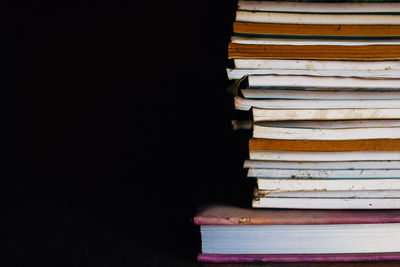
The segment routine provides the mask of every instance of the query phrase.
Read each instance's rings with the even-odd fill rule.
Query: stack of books
[[[223,206],[203,208],[194,219],[201,227],[203,249],[198,260],[206,261],[336,261],[400,259],[400,248],[395,240],[400,227],[399,211],[400,203],[400,3],[328,3],[249,1],[239,0],[231,41],[228,48],[229,57],[235,66],[227,69],[228,77],[236,81],[230,89],[235,95],[235,109],[252,113],[252,136],[249,141],[249,158],[244,164],[250,178],[257,178],[257,187],[254,191],[252,207],[270,209],[245,209]]]
[[[249,142],[249,159],[245,163],[249,177],[256,177],[258,187],[254,193],[253,207],[312,209],[387,209],[400,208],[400,75],[400,12],[400,5],[395,3],[364,4],[344,3],[312,3],[249,1],[239,1],[232,39],[229,45],[229,58],[233,59],[235,68],[227,69],[229,77],[237,80],[235,87],[235,109],[252,111],[253,135]]]

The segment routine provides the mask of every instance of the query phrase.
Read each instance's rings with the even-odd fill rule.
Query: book
[[[277,59],[279,60],[271,59],[234,59],[234,64],[236,68],[251,69],[269,69],[292,70],[313,70],[358,71],[383,71],[400,70],[400,61],[349,61],[331,60],[327,61],[319,60],[290,59]]]
[[[400,209],[400,198],[347,198],[343,197],[339,198],[295,198],[291,196],[286,197],[275,197],[255,198],[252,203],[253,208],[274,208],[297,209]]]
[[[274,150],[256,150],[249,152],[249,159],[254,160],[260,160],[293,161],[299,161],[301,158],[301,161],[373,161],[378,159],[384,161],[400,160],[400,151],[397,150],[393,151],[296,151]]]
[[[264,121],[299,120],[349,120],[372,119],[400,119],[400,108],[373,108],[365,109],[367,108],[327,109],[312,109],[308,108],[298,109],[270,109],[254,108],[253,106],[252,111],[253,122]],[[244,110],[246,110],[250,106],[245,106]]]
[[[240,79],[247,75],[251,76],[256,75],[281,75],[312,76],[351,77],[374,78],[396,78],[400,77],[400,61],[370,61],[328,60],[315,60],[293,59],[233,59],[234,68],[227,68],[227,74],[229,79]],[[258,39],[256,38],[247,38],[250,39]]]
[[[274,45],[325,45],[348,46],[352,46],[375,45],[400,45],[400,39],[328,39],[294,38],[272,38],[274,37],[266,38],[259,37],[237,36],[231,36],[231,43],[244,44],[251,44]]]
[[[240,79],[247,75],[298,75],[321,76],[330,76],[353,77],[376,78],[398,78],[400,75],[400,70],[382,70],[372,71],[364,70],[366,71],[358,70],[320,70],[316,69],[306,70],[279,69],[259,69],[251,68],[253,69],[248,69],[226,68],[228,79],[233,80]]]
[[[262,150],[276,150],[299,151],[368,151],[381,150],[388,151],[395,150],[400,150],[400,139],[364,139],[332,140],[295,140],[279,139],[257,138],[250,138],[248,143],[249,147],[249,151]]]
[[[326,262],[353,262],[376,261],[395,261],[400,259],[400,253],[394,252],[392,253],[349,253],[309,254],[199,254],[196,259],[200,262],[223,263],[255,263],[262,262],[266,263],[271,262],[283,263],[296,262],[307,262],[311,263]]]
[[[391,223],[400,223],[400,210],[381,211],[379,210],[374,211],[368,210],[351,211],[341,210],[296,210],[274,209],[253,209],[245,207],[241,207],[232,205],[214,204],[199,206],[193,220],[194,224],[202,226],[209,225],[262,225],[312,225],[343,224],[368,224]]]
[[[280,179],[291,179],[293,178],[298,179],[302,178],[309,179],[400,179],[400,169],[363,169],[349,170],[345,170],[311,169],[275,169],[271,168],[267,169],[255,168],[249,168],[248,170],[247,177],[263,178]]]
[[[248,99],[237,96],[234,99],[235,109],[240,110],[249,110],[254,107],[254,108],[269,109],[292,109],[290,110],[302,109],[362,109],[366,110],[371,109],[395,109],[400,107],[400,99],[347,99],[342,100],[335,99],[331,100],[327,99],[312,99],[314,100],[304,99],[297,100],[291,99],[287,99],[283,100],[279,99]]]
[[[345,191],[349,190],[350,191],[354,190],[358,191],[373,190],[400,190],[400,179],[326,179],[308,179],[302,178],[298,179],[294,178],[286,179],[279,179],[257,178],[256,181],[259,190],[283,192],[286,191]],[[344,204],[341,208],[347,208]]]
[[[400,59],[400,45],[360,45],[354,46],[332,45],[283,45],[247,44],[231,43],[228,46],[228,59],[243,58],[274,59],[307,59],[330,60],[396,60]]]
[[[264,191],[256,189],[254,193],[255,196],[261,198],[269,197],[270,198],[286,198],[290,197],[295,198],[346,198],[369,199],[381,199],[390,198],[395,199],[400,198],[400,190],[363,190],[359,191],[355,190],[343,191],[300,191],[282,192]]]
[[[236,261],[275,261],[279,262],[288,261],[318,261],[379,260],[399,257],[400,246],[397,241],[400,235],[399,210],[314,210],[248,209],[238,207],[219,205],[200,207],[194,219],[195,224],[200,226],[202,245],[202,250],[198,257],[198,261],[231,262],[232,258]]]
[[[326,90],[316,90],[308,89],[310,90],[298,89],[273,89],[267,88],[263,89],[257,88],[254,89],[248,88],[240,90],[244,98],[259,99],[277,99],[300,100],[391,100],[400,99],[400,90],[389,91],[385,90],[342,90],[338,89]]]
[[[283,139],[300,140],[349,140],[372,139],[391,139],[400,138],[400,120],[348,120],[344,121],[298,121],[276,122],[258,122],[253,124],[253,137],[256,138]]]
[[[239,0],[237,8],[239,10],[266,11],[292,12],[303,13],[373,13],[400,13],[400,3],[387,2],[373,3],[375,2],[365,3],[336,2],[332,3],[326,2],[322,3],[314,2],[300,2],[270,1],[251,1]]]
[[[357,191],[302,191],[280,192],[275,192],[255,190],[252,204],[254,208],[275,208],[306,209],[390,209],[398,209],[400,206],[400,190],[379,190]]]
[[[400,25],[400,16],[397,14],[350,14],[337,13],[333,14],[323,13],[311,13],[303,14],[305,13],[281,12],[260,11],[236,10],[236,21],[277,24],[308,24],[331,25]]]
[[[247,78],[249,88],[250,87],[280,87],[303,88],[303,87],[310,88],[336,88],[334,89],[343,88],[356,89],[369,88],[377,90],[378,89],[391,89],[395,90],[400,88],[399,86],[400,78],[384,78],[380,79],[353,77],[344,77],[326,76],[322,77],[318,76],[296,75],[252,75]]]
[[[285,161],[263,160],[245,160],[243,166],[244,168],[275,169],[307,169],[328,170],[332,170],[336,169],[341,170],[357,170],[380,169],[400,169],[400,161],[385,161],[381,160],[361,161],[296,161]]]
[[[382,38],[398,38],[400,35],[400,25],[344,25],[339,22],[336,24],[326,25],[315,23],[317,24],[295,24],[273,23],[259,23],[239,21],[235,21],[233,24],[233,30],[235,35],[241,35],[259,37],[302,38],[322,38],[331,39],[336,38],[349,39]]]

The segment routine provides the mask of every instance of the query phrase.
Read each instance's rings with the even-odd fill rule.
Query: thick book
[[[349,108],[327,109],[312,109],[304,107],[300,109],[270,109],[256,108],[252,107],[252,117],[254,122],[261,121],[276,121],[299,120],[351,120],[374,119],[400,119],[400,108]],[[245,108],[249,108],[248,104]]]
[[[328,39],[339,38],[344,39],[387,38],[396,38],[400,36],[400,25],[342,25],[340,22],[334,25],[325,25],[317,23],[313,24],[295,24],[273,23],[260,23],[236,21],[233,24],[233,30],[235,34],[240,35],[259,37],[275,37],[306,38],[324,38]]]
[[[220,205],[201,207],[194,219],[195,224],[199,225],[202,239],[202,250],[198,257],[198,261],[215,262],[293,262],[309,261],[314,262],[396,259],[400,259],[400,246],[397,242],[400,234],[400,214],[398,210],[317,210],[251,209]]]
[[[400,138],[400,120],[346,120],[342,121],[297,121],[275,122],[256,122],[253,126],[253,137],[256,138],[281,139],[296,140],[351,140],[374,139],[393,139]]]
[[[229,59],[242,58],[287,59],[307,59],[330,60],[396,60],[400,59],[400,45],[364,45],[352,46],[330,45],[281,45],[249,44],[244,44],[234,43],[230,42],[228,46],[228,55]]]

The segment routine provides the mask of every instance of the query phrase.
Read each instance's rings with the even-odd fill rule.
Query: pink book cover
[[[209,205],[200,207],[194,219],[194,223],[198,225],[291,225],[324,224],[359,224],[382,223],[400,223],[400,210],[297,210],[275,209],[261,209],[245,208],[223,205]],[[244,262],[343,262],[366,261],[387,261],[400,260],[400,252],[390,252],[386,253],[360,253],[338,254],[206,254],[200,253],[197,258],[199,262],[227,263]]]
[[[228,254],[199,254],[197,258],[199,262],[226,263],[233,263],[270,262],[343,262],[368,261],[391,261],[400,260],[400,252],[391,252],[389,253],[360,253],[338,254]]]
[[[261,209],[245,208],[226,205],[209,205],[200,207],[194,219],[194,223],[198,225],[298,225],[321,224],[361,224],[384,223],[400,223],[400,210],[328,210],[274,209]]]

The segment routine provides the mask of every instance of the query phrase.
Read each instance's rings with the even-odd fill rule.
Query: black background
[[[230,120],[237,115],[233,110],[233,98],[225,89],[231,82],[226,78],[227,49],[236,7],[236,1],[140,1],[59,1],[3,2],[1,19],[2,47],[1,127],[2,133],[1,183],[3,235],[2,245],[8,252],[1,263],[37,266],[50,262],[56,266],[127,266],[156,263],[194,262],[200,243],[198,229],[191,221],[198,204],[224,202],[250,206],[251,185],[245,179],[242,162],[245,157],[247,133],[233,133]]]

